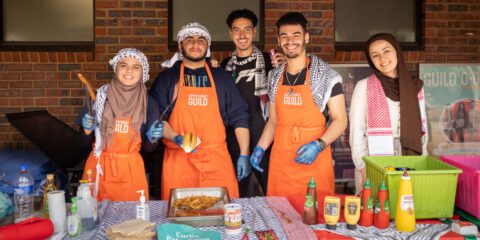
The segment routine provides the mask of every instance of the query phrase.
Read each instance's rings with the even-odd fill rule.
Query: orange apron
[[[162,199],[165,200],[169,199],[171,188],[217,187],[227,186],[230,197],[239,198],[238,186],[232,162],[226,146],[226,136],[224,124],[220,114],[218,100],[214,81],[208,65],[204,65],[211,83],[211,87],[206,87],[200,88],[184,86],[184,66],[182,62],[180,74],[178,95],[175,106],[168,121],[172,128],[180,134],[192,133],[200,138],[201,143],[197,148],[196,153],[186,153],[172,141],[164,140],[165,148],[162,176]]]
[[[108,199],[112,201],[138,201],[140,194],[135,191],[141,190],[145,190],[145,195],[148,201],[149,194],[143,160],[140,154],[141,141],[140,134],[134,131],[130,124],[130,119],[125,120],[116,119],[113,143],[110,147],[105,147],[100,156],[99,162],[103,172],[103,174],[98,175],[99,185],[97,199],[100,201],[104,199]],[[83,179],[86,179],[86,169],[92,169],[93,176],[97,176],[96,171],[97,160],[92,151],[87,160],[84,170]],[[136,133],[136,143],[132,142]]]
[[[324,115],[320,112],[312,96],[307,66],[306,79],[305,84],[292,86],[293,91],[289,96],[288,92],[291,86],[283,86],[283,76],[279,79],[278,88],[275,98],[276,100],[276,115],[277,121],[275,130],[274,141],[271,153],[267,196],[278,196],[305,195],[310,177],[314,177],[317,187],[317,195],[322,194],[334,194],[334,172],[330,146],[325,149],[318,155],[313,163],[309,165],[296,163],[294,159],[297,155],[296,153],[301,146],[321,137],[326,130]]]

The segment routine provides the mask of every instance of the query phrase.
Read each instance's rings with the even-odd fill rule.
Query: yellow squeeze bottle
[[[346,198],[345,196],[345,203],[344,216],[347,223],[347,229],[350,230],[356,230],[358,221],[359,221],[360,215],[360,210],[361,202],[360,197],[351,196],[347,196]]]
[[[405,169],[404,173],[401,178],[400,183],[398,190],[397,202],[396,207],[395,224],[397,231],[404,232],[412,232],[415,230],[416,218],[415,220],[414,203],[412,185],[410,177]]]
[[[326,225],[326,228],[330,230],[335,230],[336,228],[337,223],[339,219],[340,213],[340,197],[326,196],[324,200],[324,217]]]

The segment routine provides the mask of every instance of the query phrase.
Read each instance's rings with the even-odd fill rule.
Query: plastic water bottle
[[[14,182],[14,193],[15,215],[15,222],[19,222],[29,218],[33,217],[34,213],[34,204],[33,187],[34,181],[32,175],[29,174],[27,170],[27,165],[21,165],[19,173],[16,176]]]

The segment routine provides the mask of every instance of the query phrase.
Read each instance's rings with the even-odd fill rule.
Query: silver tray
[[[167,219],[173,222],[177,223],[190,225],[195,227],[224,225],[223,205],[230,203],[228,191],[225,187],[208,187],[206,188],[177,188],[171,189],[168,205]],[[200,196],[200,195],[216,197],[220,197],[222,199],[212,207],[206,210],[216,212],[212,214],[205,213],[205,215],[197,216],[176,216],[176,210],[174,206],[174,202],[178,199],[185,197],[194,196]]]

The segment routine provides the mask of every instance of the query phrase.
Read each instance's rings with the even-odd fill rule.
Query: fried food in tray
[[[201,210],[209,208],[213,206],[219,201],[221,200],[221,198],[212,196],[198,195],[200,196],[192,196],[180,198],[175,201],[174,205],[176,209],[181,210]]]
[[[212,196],[200,195],[195,196],[190,196],[177,199],[174,203],[175,216],[180,217],[197,216],[201,216],[216,215],[223,214],[223,210],[221,202],[220,203],[221,198]]]
[[[224,204],[230,203],[230,199],[228,194],[228,190],[224,187],[205,187],[201,188],[179,188],[171,189],[171,192],[168,206],[167,219],[176,223],[187,224],[195,227],[204,226],[210,226],[223,225],[224,220],[223,207]]]

